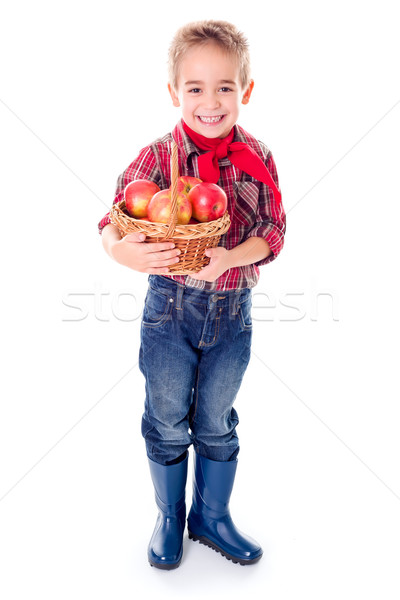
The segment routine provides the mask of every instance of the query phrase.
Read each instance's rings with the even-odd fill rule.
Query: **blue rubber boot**
[[[249,537],[238,530],[231,519],[229,508],[229,502],[234,482],[237,465],[237,461],[219,462],[208,459],[195,453],[195,472],[193,490],[193,501],[188,520],[189,538],[211,547],[235,563],[243,565],[253,564],[261,558],[263,551],[259,544]]]
[[[159,512],[156,524],[148,549],[148,558],[151,566],[166,570],[170,570],[178,567],[181,561],[182,555],[183,536],[186,516],[185,491],[188,459],[186,454],[185,459],[177,464],[164,466],[149,459],[150,470],[155,492],[155,497]]]

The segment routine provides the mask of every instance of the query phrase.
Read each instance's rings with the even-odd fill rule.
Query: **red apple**
[[[187,195],[194,186],[202,182],[202,180],[198,178],[189,176],[180,176],[178,180],[177,187],[177,189],[178,193],[182,192],[186,194]]]
[[[169,189],[158,191],[151,199],[148,206],[148,220],[153,222],[168,223],[171,211],[171,190]],[[192,205],[186,194],[182,193],[178,193],[177,202],[177,220],[178,224],[187,224],[191,218],[192,210]]]
[[[227,197],[225,191],[216,184],[207,182],[202,182],[191,189],[188,195],[188,197],[192,204],[192,214],[194,218],[201,222],[208,222],[222,217],[227,208]]]
[[[143,179],[139,179],[131,182],[127,185],[124,191],[124,196],[126,208],[130,215],[135,218],[147,217],[147,208],[151,199],[160,189],[158,185],[151,181]]]

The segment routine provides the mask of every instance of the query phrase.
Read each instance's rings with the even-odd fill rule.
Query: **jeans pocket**
[[[167,321],[171,313],[173,305],[173,299],[167,294],[160,291],[149,288],[146,296],[142,320],[143,326],[152,328],[161,326]]]
[[[252,301],[250,296],[249,298],[240,304],[239,305],[238,314],[241,325],[244,330],[252,330],[252,317],[251,313]]]

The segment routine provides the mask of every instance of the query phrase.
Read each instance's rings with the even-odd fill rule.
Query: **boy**
[[[236,431],[238,417],[233,405],[250,357],[251,333],[251,289],[258,282],[259,266],[274,260],[282,248],[285,229],[285,216],[280,199],[274,162],[268,149],[236,124],[241,104],[248,104],[254,85],[249,73],[249,57],[246,39],[233,25],[222,21],[205,21],[187,24],[178,31],[170,47],[168,87],[174,106],[181,108],[182,118],[173,131],[142,150],[137,158],[119,178],[115,203],[123,198],[123,190],[130,181],[143,178],[154,181],[162,189],[169,187],[170,144],[173,138],[178,145],[180,174],[218,183],[227,193],[231,226],[217,248],[206,250],[211,262],[198,273],[187,276],[169,276],[168,266],[180,261],[173,242],[146,243],[144,233],[121,237],[107,215],[99,224],[105,251],[119,263],[149,275],[149,287],[143,312],[139,363],[146,380],[146,396],[142,427],[159,513],[148,551],[149,564],[163,570],[179,567],[182,556],[182,541],[186,518],[185,491],[189,445],[193,444],[195,457],[193,499],[188,519],[189,537],[215,549],[229,559],[242,564],[253,564],[261,558],[262,550],[258,543],[238,530],[230,517],[229,501],[235,477],[239,447]]]

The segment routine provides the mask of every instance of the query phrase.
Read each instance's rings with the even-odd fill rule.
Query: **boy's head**
[[[235,26],[225,21],[218,21],[209,20],[190,23],[182,27],[176,32],[169,49],[169,81],[172,87],[176,90],[178,85],[180,63],[188,51],[195,46],[199,47],[212,42],[216,44],[222,50],[237,60],[241,85],[245,90],[250,82],[250,60],[247,40],[243,34],[237,30]]]
[[[174,105],[182,107],[182,115],[187,125],[197,132],[208,137],[223,137],[228,134],[238,117],[240,104],[246,104],[249,100],[254,83],[250,78],[250,65],[247,39],[233,25],[224,21],[202,21],[188,24],[178,30],[171,44],[169,52],[169,89]]]

